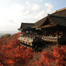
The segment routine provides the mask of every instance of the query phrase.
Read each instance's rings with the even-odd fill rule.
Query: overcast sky
[[[40,19],[44,17],[49,13],[50,14],[59,9],[66,7],[66,0],[0,0],[0,33],[4,32],[11,31],[17,32],[19,30],[17,30],[20,26],[22,21],[23,23],[26,22],[26,23],[30,22],[34,23]]]

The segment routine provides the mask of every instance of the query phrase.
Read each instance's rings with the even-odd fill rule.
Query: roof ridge
[[[63,8],[61,9],[55,11],[58,12],[66,10],[66,8]]]

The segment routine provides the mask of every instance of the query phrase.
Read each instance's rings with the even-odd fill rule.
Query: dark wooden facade
[[[54,13],[50,14],[51,15],[47,14],[49,15],[47,16],[42,19],[38,21],[34,24],[29,24],[31,25],[26,24],[27,27],[24,27],[24,24],[21,24],[21,26],[19,30],[23,31],[24,29],[24,33],[25,31],[30,31],[29,34],[27,34],[25,33],[25,34],[20,36],[19,39],[22,43],[27,44],[29,46],[33,46],[34,42],[33,44],[34,40],[38,39],[36,37],[40,38],[37,40],[37,42],[35,41],[37,44],[38,41],[39,44],[42,40],[42,42],[45,41],[49,42],[62,43],[66,43],[66,8],[63,9],[59,10]],[[29,28],[28,29],[28,27],[29,27]],[[38,29],[38,30],[37,31],[37,29]],[[40,41],[39,42],[39,40],[40,40]],[[36,45],[36,44],[35,44],[35,45]]]
[[[50,15],[48,14],[49,15],[35,23],[35,26],[34,26],[37,30],[37,28],[41,29],[44,35],[45,36],[41,38],[45,40],[45,41],[56,42],[57,43],[58,42],[63,43],[61,42],[66,42],[66,8],[59,10],[54,13]]]

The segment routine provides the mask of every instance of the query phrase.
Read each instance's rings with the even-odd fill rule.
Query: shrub
[[[1,37],[10,37],[12,35],[8,34],[6,34]]]

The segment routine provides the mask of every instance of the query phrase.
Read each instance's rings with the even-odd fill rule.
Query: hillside
[[[60,47],[55,46],[48,48],[43,49],[42,52],[35,52],[34,49],[29,48],[25,48],[25,47],[21,45],[20,47],[19,42],[19,40],[17,39],[20,33],[16,33],[18,34],[14,34],[14,35],[7,38],[7,37],[0,38],[0,66],[66,66],[66,45],[64,45]]]

